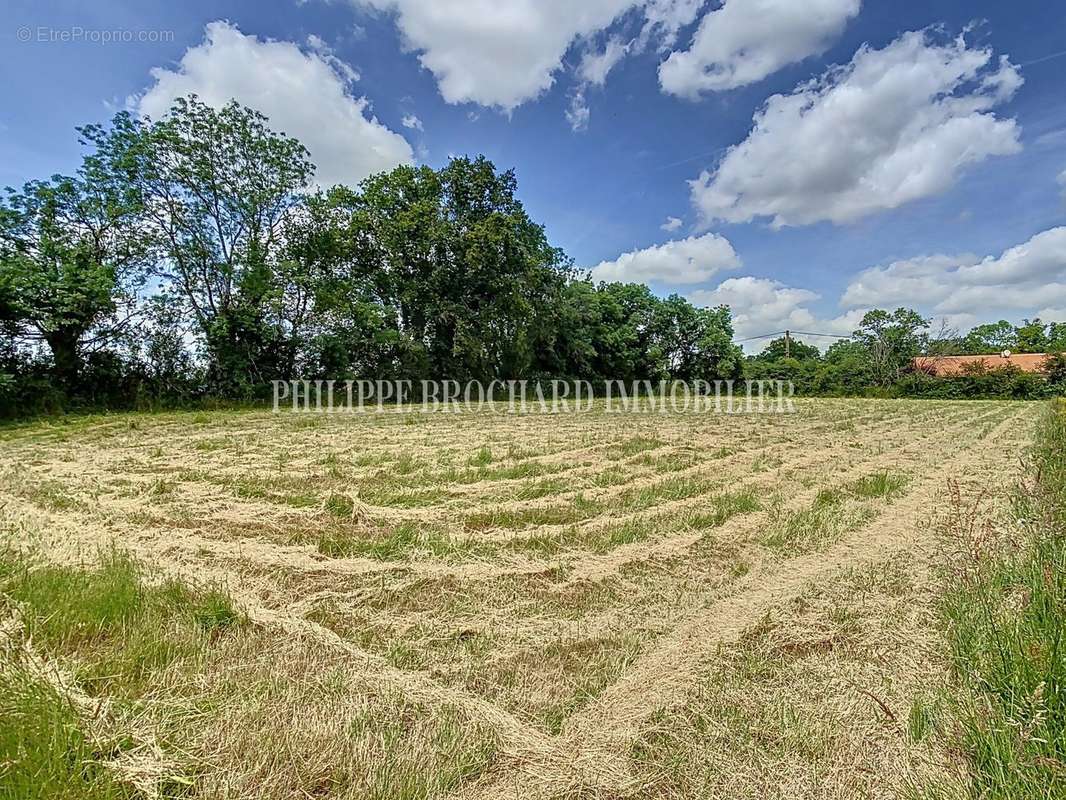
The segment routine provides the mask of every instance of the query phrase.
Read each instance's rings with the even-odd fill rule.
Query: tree
[[[55,375],[68,390],[75,387],[85,349],[99,348],[111,341],[133,319],[137,289],[143,284],[145,245],[136,222],[140,207],[123,176],[98,154],[87,155],[75,176],[26,183],[20,191],[10,190],[0,204],[0,316],[24,338],[44,341],[51,351]]]
[[[551,327],[552,310],[570,273],[570,263],[562,251],[549,245],[543,227],[533,222],[515,196],[516,180],[513,171],[499,172],[485,157],[453,159],[438,172],[426,167],[402,167],[367,179],[353,197],[351,278],[366,295],[378,301],[394,321],[412,363],[425,366],[420,375],[488,379],[521,377],[537,362],[538,342]]]
[[[1038,317],[1033,320],[1025,319],[1023,323],[1015,328],[1015,347],[1019,353],[1042,353],[1048,351],[1050,342],[1045,326]]]
[[[1048,325],[1048,334],[1047,352],[1052,353],[1059,353],[1066,352],[1066,323],[1060,322],[1053,322]]]
[[[975,327],[964,337],[963,344],[964,349],[967,354],[987,354],[998,353],[1006,349],[1016,349],[1017,345],[1016,331],[1013,325],[1004,319],[994,323],[983,324]]]
[[[664,354],[666,370],[672,379],[682,380],[709,379],[738,377],[741,371],[742,353],[732,340],[733,332],[730,307],[698,308],[675,293],[659,303],[658,316],[663,321],[658,324],[659,350]]]
[[[930,321],[911,309],[899,308],[890,313],[880,309],[871,310],[865,314],[853,335],[855,340],[866,348],[870,361],[873,378],[880,386],[887,386],[898,380],[911,363],[913,359],[925,350],[928,339],[926,329]]]
[[[302,194],[314,172],[306,150],[296,139],[271,131],[264,116],[233,101],[217,111],[191,96],[177,99],[167,116],[158,121],[135,120],[125,113],[117,116],[108,130],[90,126],[84,132],[110,160],[132,164],[131,183],[142,208],[144,224],[159,257],[159,276],[174,285],[183,297],[205,343],[213,384],[224,393],[247,392],[249,385],[282,376],[285,329],[278,322],[277,308],[282,292],[276,281],[283,243],[281,234],[284,220],[303,202]]]

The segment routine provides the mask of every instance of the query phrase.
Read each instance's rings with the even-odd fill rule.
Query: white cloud
[[[403,116],[401,121],[403,126],[406,128],[420,131],[424,130],[423,124],[419,117],[413,114],[408,114]]]
[[[727,0],[722,6],[703,17],[688,49],[673,52],[659,67],[660,84],[664,92],[695,99],[703,92],[729,90],[759,81],[787,65],[824,52],[845,26],[860,11],[861,0]]]
[[[947,296],[953,289],[952,283],[945,281],[959,266],[976,263],[978,259],[970,255],[932,255],[897,261],[885,266],[864,270],[850,282],[840,300],[842,307],[866,306],[893,307],[912,304],[920,297],[924,303],[935,303]]]
[[[565,116],[571,127],[574,132],[580,132],[587,129],[591,114],[590,110],[587,103],[584,87],[578,87],[573,93],[568,107],[565,112]]]
[[[586,93],[589,87],[601,87],[605,84],[608,74],[613,68],[628,52],[629,46],[618,37],[612,36],[608,40],[602,52],[591,49],[586,49],[576,70],[578,82],[571,95],[570,103],[565,115],[574,132],[586,131],[591,114],[586,97]]]
[[[1066,168],[1063,171],[1059,173],[1056,179],[1057,182],[1062,189],[1064,197],[1066,197]]]
[[[628,52],[628,45],[616,36],[612,36],[608,40],[602,52],[587,50],[583,55],[577,70],[578,79],[586,83],[597,86],[603,86],[609,73]]]
[[[774,226],[801,225],[824,220],[841,223],[947,190],[966,166],[993,156],[1019,152],[1019,129],[1014,120],[997,119],[991,109],[1010,98],[1022,81],[1017,69],[1003,57],[997,64],[988,50],[969,48],[962,39],[937,44],[928,32],[908,32],[880,51],[861,46],[848,66],[830,68],[820,78],[801,85],[790,95],[772,95],[755,115],[753,129],[742,143],[730,147],[714,172],[705,171],[690,184],[693,202],[703,221],[747,222],[759,217],[770,217]]]
[[[668,232],[672,232],[677,230],[681,227],[683,223],[681,219],[673,216],[668,216],[665,222],[660,227],[661,230]]]
[[[614,260],[602,262],[592,269],[593,280],[633,282],[645,282],[654,281],[673,285],[698,283],[707,280],[718,272],[739,267],[741,262],[728,240],[716,234],[706,234],[701,236],[672,241],[640,250],[624,253]]]
[[[166,114],[175,98],[195,92],[204,103],[218,107],[234,99],[269,116],[271,128],[296,137],[307,147],[317,167],[316,180],[325,186],[337,182],[356,183],[367,175],[413,161],[412,149],[403,137],[387,128],[368,112],[368,100],[351,96],[348,86],[358,78],[356,72],[332,55],[319,37],[309,39],[310,52],[304,52],[294,43],[247,37],[228,22],[218,21],[207,24],[204,43],[188,49],[175,69],[156,68],[150,71],[155,83],[142,94],[127,101],[137,113],[158,118]]]
[[[735,334],[738,339],[775,333],[787,330],[792,331],[797,339],[805,340],[824,348],[834,340],[830,338],[806,336],[796,331],[825,334],[850,335],[857,327],[866,309],[854,309],[832,319],[821,319],[806,306],[820,298],[819,294],[806,289],[790,287],[771,279],[744,276],[725,280],[713,290],[701,289],[687,294],[690,300],[698,306],[728,305],[732,310]],[[746,346],[748,350],[759,351],[768,343],[768,340],[757,340]]]
[[[440,0],[354,0],[361,5],[396,13],[396,22],[408,49],[419,52],[419,62],[435,76],[441,96],[449,103],[473,102],[509,111],[549,89],[567,51],[576,38],[591,35],[609,26],[620,14],[640,4],[637,0]]]
[[[1066,302],[1066,227],[1057,227],[1036,234],[1024,243],[1009,248],[1000,255],[986,257],[937,255],[895,262],[888,265],[864,270],[848,286],[841,299],[841,306],[870,305],[886,306],[905,305],[931,309],[934,313],[944,315],[978,314],[1005,309],[1032,310]]]
[[[1049,307],[1041,308],[1036,314],[1034,318],[1038,318],[1047,321],[1066,321],[1066,303],[1062,306],[1057,308]]]
[[[646,21],[638,40],[638,46],[641,51],[651,37],[657,36],[661,39],[663,48],[668,48],[673,45],[681,28],[691,24],[707,0],[647,0],[644,11]]]

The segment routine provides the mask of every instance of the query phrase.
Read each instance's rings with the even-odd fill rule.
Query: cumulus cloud
[[[788,330],[830,334],[848,335],[856,329],[866,309],[853,309],[833,319],[820,318],[806,306],[821,296],[807,289],[791,287],[771,279],[744,276],[726,279],[714,289],[701,289],[689,293],[688,298],[698,306],[728,305],[732,311],[735,334],[740,339]],[[797,332],[796,338],[824,347],[833,340],[823,337],[807,337]],[[754,342],[748,349],[759,350],[768,342],[759,340]]]
[[[710,233],[700,236],[670,241],[663,244],[625,253],[614,260],[602,262],[592,269],[593,280],[633,282],[660,282],[673,285],[695,284],[707,280],[719,272],[740,267],[741,261],[729,241],[720,235]]]
[[[857,275],[847,286],[839,302],[844,308],[864,305],[885,307],[912,304],[920,297],[924,303],[937,302],[946,297],[953,290],[952,275],[960,266],[977,263],[977,257],[970,255],[931,255],[896,261],[886,266],[867,269]]]
[[[408,114],[403,116],[401,123],[406,128],[420,131],[424,130],[422,121],[415,114]]]
[[[908,305],[932,309],[934,313],[944,315],[972,314],[1003,309],[1028,310],[1066,303],[1066,227],[1057,227],[1036,234],[1024,243],[1008,248],[1001,255],[988,257],[938,255],[906,260],[864,270],[847,287],[840,301],[843,307],[862,305]]]
[[[668,232],[672,232],[677,230],[681,227],[683,223],[681,219],[673,216],[668,216],[665,222],[660,227],[661,230]]]
[[[1013,119],[998,119],[991,109],[1009,99],[1023,81],[1016,68],[1005,57],[996,62],[989,50],[969,47],[962,38],[938,43],[926,31],[905,33],[881,51],[862,46],[847,66],[829,68],[820,78],[798,86],[790,95],[772,95],[754,117],[754,126],[744,141],[730,148],[714,171],[706,171],[690,183],[692,200],[703,221],[748,222],[756,218],[769,218],[775,227],[808,224],[824,220],[843,223],[947,190],[967,166],[993,156],[1019,152],[1019,129]]]
[[[759,81],[787,65],[824,52],[843,30],[848,21],[859,13],[861,0],[727,0],[722,6],[703,17],[688,49],[675,51],[659,67],[659,80],[663,91],[694,100],[703,92],[729,90]]]
[[[204,42],[187,50],[175,69],[155,68],[150,72],[155,84],[127,102],[137,113],[157,118],[166,114],[175,98],[195,92],[204,103],[218,107],[234,99],[267,115],[272,128],[296,137],[307,147],[317,167],[316,180],[323,185],[357,182],[368,175],[413,161],[412,148],[402,136],[388,129],[370,114],[366,97],[353,97],[348,88],[359,76],[330,53],[322,40],[312,36],[307,53],[292,42],[264,40],[242,34],[236,26],[219,20],[206,25]]]
[[[434,74],[442,97],[449,103],[472,102],[509,111],[549,89],[568,49],[576,39],[605,29],[622,13],[639,5],[639,0],[434,0],[355,0],[363,6],[394,13],[407,49],[418,52],[420,64]]]
[[[1041,308],[1034,317],[1042,320],[1059,321],[1066,321],[1066,303],[1062,306],[1057,308],[1051,307]]]
[[[644,20],[639,34],[628,42],[616,34],[609,37],[603,50],[584,52],[575,70],[581,97],[573,106],[587,109],[583,95],[584,87],[603,84],[612,68],[626,55],[643,51],[653,41],[666,48],[672,47],[681,29],[694,21],[708,0],[496,0],[351,0],[356,6],[393,14],[406,48],[417,53],[420,63],[435,76],[440,93],[449,104],[471,102],[508,112],[539,95],[552,86],[569,50],[577,42],[592,41],[629,12],[638,12]]]

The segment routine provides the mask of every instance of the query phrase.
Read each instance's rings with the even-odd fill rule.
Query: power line
[[[738,342],[742,342],[754,340],[767,338],[771,338],[784,335],[785,331],[778,331],[778,332],[748,337],[740,339],[734,340]]]
[[[807,336],[815,336],[845,339],[849,339],[853,337],[850,335],[841,335],[837,334],[823,333],[800,331],[792,331],[792,333]]]
[[[853,338],[849,335],[845,335],[791,330],[787,331],[782,330],[776,332],[742,338],[734,341],[741,342],[784,336],[788,333],[806,336],[813,336],[844,339],[848,339]]]

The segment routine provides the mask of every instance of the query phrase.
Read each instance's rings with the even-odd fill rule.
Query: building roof
[[[960,375],[967,367],[983,363],[985,367],[991,369],[1012,366],[1026,372],[1040,372],[1047,357],[1046,353],[1004,354],[991,354],[948,356],[921,356],[914,359],[914,368],[933,375],[942,376]]]

